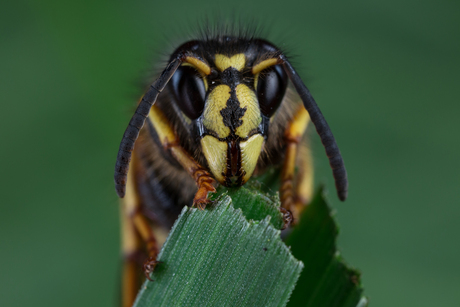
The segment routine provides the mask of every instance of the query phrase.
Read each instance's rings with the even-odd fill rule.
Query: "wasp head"
[[[276,48],[263,41],[234,41],[230,37],[204,45],[197,41],[195,48],[188,47],[191,52],[187,54],[186,59],[171,78],[170,88],[176,102],[185,117],[192,122],[208,165],[216,180],[226,186],[239,186],[247,182],[254,171],[268,133],[270,118],[278,108],[285,94],[288,78],[281,65],[277,65]]]

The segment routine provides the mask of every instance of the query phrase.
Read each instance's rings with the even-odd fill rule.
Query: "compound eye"
[[[271,117],[278,108],[282,101],[286,91],[288,80],[287,75],[283,68],[279,65],[275,65],[261,72],[258,78],[257,85],[257,94],[259,102],[260,107],[263,114],[268,117]]]
[[[196,119],[203,113],[206,92],[204,83],[202,78],[197,70],[190,66],[180,66],[171,78],[170,83],[171,90],[176,102],[184,114],[191,119]]]

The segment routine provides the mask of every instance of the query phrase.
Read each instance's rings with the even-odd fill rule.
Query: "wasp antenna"
[[[159,95],[165,87],[177,69],[186,58],[182,55],[178,55],[169,63],[160,76],[150,87],[141,100],[133,116],[130,121],[128,126],[124,133],[118,152],[114,175],[116,191],[119,197],[123,198],[125,195],[128,170],[131,157],[135,142],[139,136],[140,130],[143,126],[151,108],[156,101]]]
[[[308,112],[325,149],[332,169],[339,200],[343,201],[347,198],[348,190],[348,183],[347,174],[341,154],[337,144],[330,128],[310,92],[288,60],[284,55],[280,55],[280,59],[288,76],[304,104],[304,106]]]

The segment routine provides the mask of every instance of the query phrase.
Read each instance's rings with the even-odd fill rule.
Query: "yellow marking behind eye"
[[[264,139],[262,135],[258,134],[252,136],[246,141],[240,142],[241,158],[241,164],[242,168],[245,172],[243,179],[243,183],[247,182],[252,175],[257,164],[257,162],[261,152]]]
[[[291,122],[291,124],[286,132],[287,133],[289,138],[294,138],[292,139],[301,138],[305,131],[310,121],[310,117],[307,110],[302,106],[298,110]]]
[[[260,74],[261,73],[257,73],[254,77],[254,88],[257,90],[258,81]]]
[[[236,95],[238,100],[240,104],[240,108],[247,108],[242,118],[242,125],[236,128],[235,133],[242,138],[246,138],[250,132],[258,127],[262,120],[258,100],[254,92],[250,88],[243,84],[239,84],[236,88]]]
[[[205,107],[203,117],[203,123],[206,128],[213,131],[217,134],[219,138],[223,138],[227,137],[230,133],[230,128],[224,125],[223,118],[220,112],[222,109],[226,108],[227,104],[227,100],[230,98],[231,94],[230,95],[231,90],[229,86],[225,85],[219,85],[212,90],[207,99],[205,103]]]
[[[204,83],[206,93],[208,90],[208,83],[206,77],[203,77],[202,79]]]
[[[270,59],[264,60],[252,67],[252,74],[257,74],[263,70],[278,63],[278,59],[276,58],[272,58]]]
[[[231,67],[235,68],[236,70],[240,71],[245,67],[246,61],[245,55],[242,53],[231,56],[230,58],[224,55],[220,54],[216,54],[215,57],[215,64],[217,68],[221,71],[223,71],[228,68]]]
[[[216,180],[221,183],[225,182],[223,174],[225,173],[227,164],[227,143],[221,141],[211,136],[207,135],[201,139],[202,149],[205,157],[208,163],[208,165]]]
[[[157,133],[161,143],[164,145],[167,144],[175,143],[176,137],[172,129],[170,124],[166,118],[161,110],[155,105],[153,105],[150,110],[149,114],[149,118],[153,124],[154,128]]]
[[[211,69],[209,65],[208,65],[204,62],[194,57],[188,56],[185,58],[185,62],[186,62],[192,65],[196,68],[201,72],[205,74],[205,75],[209,75],[211,73]]]

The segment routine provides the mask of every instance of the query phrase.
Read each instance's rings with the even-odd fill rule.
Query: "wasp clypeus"
[[[310,199],[312,187],[312,172],[311,158],[303,135],[310,121],[314,124],[324,146],[332,169],[339,198],[344,201],[347,196],[347,176],[342,157],[329,127],[311,94],[283,52],[267,40],[231,35],[215,35],[199,40],[187,41],[174,51],[161,75],[149,88],[140,101],[120,144],[115,170],[116,189],[119,196],[124,197],[122,214],[123,228],[123,247],[126,258],[124,273],[124,295],[125,305],[130,305],[137,289],[134,285],[136,267],[133,257],[145,244],[150,256],[143,266],[147,277],[156,265],[157,241],[152,227],[169,229],[185,204],[203,208],[209,203],[208,192],[214,192],[217,184],[228,186],[240,186],[245,184],[252,175],[262,173],[268,166],[281,166],[281,180],[280,196],[286,224],[297,218],[302,208]],[[289,89],[289,80],[297,94]]]

